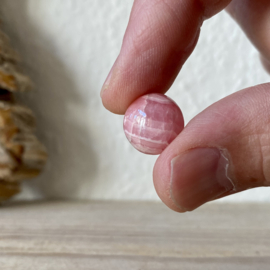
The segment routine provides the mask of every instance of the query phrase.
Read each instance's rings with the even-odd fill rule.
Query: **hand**
[[[153,174],[155,188],[162,201],[173,210],[180,212],[190,211],[209,201],[252,188],[270,185],[270,83],[242,90],[229,96],[210,106],[191,120],[180,135],[167,147],[159,157],[155,165]],[[260,52],[265,69],[270,70],[270,0],[135,0],[130,19],[123,42],[122,49],[102,90],[102,100],[105,107],[113,113],[124,114],[130,104],[140,96],[151,92],[164,93],[170,88],[184,63],[195,48],[203,21],[211,17],[225,8],[240,25],[250,39]]]

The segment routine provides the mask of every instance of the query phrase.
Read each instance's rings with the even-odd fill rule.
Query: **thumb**
[[[159,157],[154,168],[154,184],[157,192],[164,203],[172,209],[179,212],[191,211],[209,201],[255,187],[270,186],[270,84],[265,84],[237,92],[223,99],[212,105],[191,120],[182,132],[164,151]]]

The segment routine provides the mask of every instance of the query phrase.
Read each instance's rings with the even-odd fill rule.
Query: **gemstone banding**
[[[124,131],[129,142],[139,151],[146,154],[156,155],[161,153],[178,135],[184,129],[184,121],[182,113],[180,109],[175,102],[166,96],[161,94],[149,94],[141,97],[131,104],[124,117]]]

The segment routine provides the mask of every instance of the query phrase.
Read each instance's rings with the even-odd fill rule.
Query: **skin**
[[[135,0],[132,10],[129,23],[123,41],[121,51],[112,69],[110,80],[104,83],[101,95],[104,106],[110,111],[117,114],[124,114],[130,104],[140,96],[149,93],[166,93],[169,89],[187,59],[194,49],[198,40],[201,26],[205,20],[209,19],[225,8],[240,26],[260,53],[263,66],[270,72],[270,0],[141,0]],[[159,157],[154,167],[153,176],[155,188],[160,198],[167,206],[176,211],[181,212],[169,195],[170,183],[170,162],[176,156],[195,147],[216,147],[228,149],[233,176],[237,184],[237,189],[233,193],[240,192],[250,188],[266,186],[270,186],[270,83],[242,90],[231,95],[210,106],[191,120],[180,135],[169,145]],[[232,192],[228,192],[225,196],[232,194]]]

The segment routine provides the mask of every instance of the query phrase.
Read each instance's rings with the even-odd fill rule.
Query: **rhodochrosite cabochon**
[[[177,136],[184,128],[184,121],[182,113],[180,109],[174,101],[166,96],[161,94],[149,94],[139,98],[134,102],[131,105],[126,112],[124,119],[124,131],[129,142],[139,151],[146,154],[156,155],[161,153]]]

